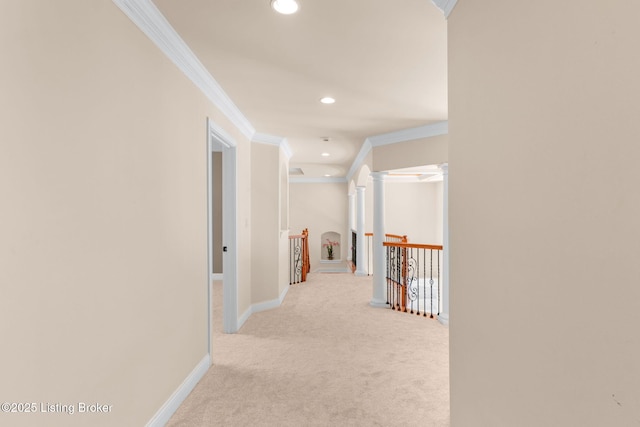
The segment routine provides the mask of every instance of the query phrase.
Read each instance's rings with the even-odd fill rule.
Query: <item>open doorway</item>
[[[207,124],[207,168],[208,230],[207,234],[208,248],[208,338],[210,355],[212,348],[212,336],[214,325],[213,311],[214,295],[214,280],[218,284],[222,280],[222,324],[224,333],[236,333],[238,328],[237,309],[237,261],[236,200],[237,183],[236,168],[236,142],[224,130],[208,119]]]
[[[211,222],[209,225],[211,232],[212,247],[211,260],[212,265],[211,270],[211,280],[222,283],[223,279],[223,241],[222,236],[223,224],[222,217],[223,207],[222,162],[223,156],[222,147],[214,144],[213,151],[210,153],[211,157],[210,161],[212,166],[210,183],[212,203],[212,209]]]

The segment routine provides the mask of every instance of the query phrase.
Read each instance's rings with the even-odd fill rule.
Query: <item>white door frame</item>
[[[223,229],[223,246],[227,249],[223,254],[223,329],[225,333],[235,333],[238,329],[238,317],[237,264],[238,253],[237,246],[237,223],[236,219],[237,207],[237,187],[236,154],[237,146],[235,140],[220,127],[208,118],[207,123],[207,217],[208,265],[208,346],[211,355],[212,347],[211,339],[212,329],[212,290],[213,268],[212,256],[213,252],[212,229],[213,214],[212,179],[213,172],[212,157],[212,152],[222,152],[222,187],[223,211],[222,215]]]

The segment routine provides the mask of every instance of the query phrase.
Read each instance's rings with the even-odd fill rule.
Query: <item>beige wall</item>
[[[407,235],[410,242],[424,244],[442,244],[442,194],[437,188],[442,187],[442,183],[433,183],[385,182],[385,232],[392,234]]]
[[[289,158],[284,154],[284,150],[279,150],[280,180],[280,207],[279,260],[278,297],[282,294],[289,285],[290,280],[289,265],[289,184]]]
[[[64,416],[55,414],[0,414],[0,424],[16,426],[50,425],[79,426],[145,425],[207,353],[206,118],[210,117],[235,137],[239,145],[239,173],[250,174],[249,144],[176,68],[110,0],[62,0],[54,2],[21,0],[0,4],[0,49],[4,58],[0,73],[0,191],[2,219],[0,223],[0,324],[3,370],[0,393],[5,401],[62,403],[97,402],[114,405],[110,414]],[[239,204],[240,246],[250,240],[250,204],[247,179],[240,178]],[[240,295],[250,292],[250,267],[240,271]],[[241,246],[241,259],[250,259],[250,253]]]
[[[453,426],[636,426],[640,419],[640,262],[640,200],[639,196],[640,132],[637,103],[640,92],[640,56],[638,52],[640,3],[629,1],[605,2],[563,1],[516,2],[507,0],[459,1],[449,20],[451,298],[451,412]]]
[[[341,233],[340,255],[342,260],[346,260],[348,247],[348,199],[346,183],[292,183],[290,187],[290,221],[292,234],[298,234],[305,228],[309,228],[310,263],[312,271],[318,268],[321,255],[321,234],[330,231]]]
[[[280,206],[280,147],[258,143],[252,143],[252,207],[253,211],[252,262],[253,279],[252,284],[252,304],[263,302],[278,298],[280,290],[281,269]]]
[[[372,150],[373,171],[384,171],[396,169],[412,167],[445,163],[448,161],[448,135],[436,136],[376,147]]]

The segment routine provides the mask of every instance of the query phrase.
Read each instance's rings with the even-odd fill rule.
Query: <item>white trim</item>
[[[252,305],[251,310],[252,314],[255,313],[272,309],[277,308],[281,305],[290,287],[288,284],[278,298],[271,300],[259,303]]]
[[[440,313],[437,317],[438,321],[444,326],[449,326],[449,317],[448,313]]]
[[[207,240],[207,274],[208,278],[207,289],[207,317],[208,321],[207,328],[207,347],[210,355],[213,350],[212,339],[213,322],[212,307],[213,292],[212,287],[213,265],[213,195],[212,183],[213,179],[213,164],[212,160],[213,152],[213,141],[211,135],[211,120],[207,117],[206,155],[207,173],[207,181],[206,185],[207,193],[207,222],[206,226]]]
[[[347,174],[346,179],[348,181],[350,181],[355,173],[359,169],[365,158],[373,148],[371,143],[368,138],[364,142],[360,150]]]
[[[224,148],[223,156],[223,245],[227,247],[227,252],[223,252],[223,329],[225,333],[235,333],[239,330],[238,311],[238,267],[237,202],[237,147]]]
[[[347,179],[343,177],[321,177],[317,178],[309,177],[301,177],[289,176],[289,184],[298,184],[321,183],[346,183]]]
[[[251,315],[252,313],[252,306],[248,307],[250,308],[247,308],[240,318],[238,318],[238,325],[237,329],[239,330],[241,328]]]
[[[224,276],[223,273],[214,273],[210,275],[210,280],[215,281],[222,281]]]
[[[277,146],[281,148],[287,159],[290,159],[292,155],[291,149],[286,138],[282,137],[276,136],[260,133],[255,133],[252,138],[252,142],[259,143]]]
[[[226,148],[237,147],[237,143],[233,137],[229,134],[219,125],[208,118],[208,129],[209,135],[214,136],[217,140],[220,145]]]
[[[365,158],[374,147],[398,143],[418,139],[448,134],[448,121],[443,121],[431,124],[373,136],[366,138],[358,154],[348,172],[346,178],[347,182],[351,180],[364,161]]]
[[[457,0],[432,0],[432,3],[441,10],[442,10],[445,16],[445,18],[448,18],[457,3]]]
[[[256,130],[211,75],[154,4],[149,0],[112,0],[151,41],[188,77],[225,116],[250,140]]]
[[[161,427],[165,425],[190,393],[206,373],[211,365],[211,357],[208,353],[196,366],[169,398],[149,421],[146,425],[148,427]]]
[[[208,171],[208,179],[211,180],[211,151],[222,151],[223,211],[223,245],[227,247],[227,252],[223,252],[223,329],[225,333],[235,333],[238,329],[237,307],[238,303],[238,287],[237,283],[238,271],[237,261],[238,257],[237,239],[237,145],[234,139],[221,128],[208,118],[207,123],[207,136],[209,153],[207,153]],[[209,296],[208,300],[209,320],[209,327],[211,330],[212,318],[211,309],[212,305],[211,278],[213,276],[212,267],[209,267]],[[211,221],[211,200],[208,200],[208,221]],[[210,341],[211,331],[209,331],[209,349],[212,345]],[[207,261],[211,263],[211,255]]]
[[[413,128],[405,129],[389,133],[369,137],[368,139],[373,147],[376,147],[419,139],[448,134],[448,120]]]
[[[249,318],[252,314],[260,312],[277,308],[281,305],[284,300],[287,293],[290,287],[288,284],[281,293],[278,298],[271,300],[251,305],[242,315],[239,320],[239,327],[240,329]]]

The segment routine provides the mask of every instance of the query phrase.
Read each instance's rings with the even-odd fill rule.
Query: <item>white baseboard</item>
[[[240,329],[250,316],[255,313],[272,309],[279,307],[282,303],[290,287],[288,284],[281,293],[279,297],[275,299],[251,305],[243,314],[240,318],[238,322],[238,329]]]
[[[238,324],[237,331],[239,331],[244,324],[252,314],[252,307],[254,306],[250,306],[250,307],[246,309],[244,313],[242,314],[238,320]]]
[[[211,364],[211,357],[208,353],[196,366],[183,382],[163,405],[146,425],[148,427],[160,427],[164,426],[200,380],[208,370]]]
[[[279,307],[282,303],[288,291],[290,286],[286,286],[280,295],[279,298],[252,305],[252,313],[255,313],[272,309]]]
[[[448,314],[442,313],[439,315],[438,316],[438,321],[443,325],[448,327],[449,325],[449,318]]]

